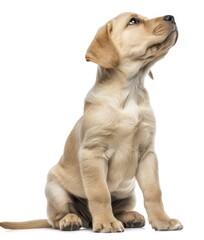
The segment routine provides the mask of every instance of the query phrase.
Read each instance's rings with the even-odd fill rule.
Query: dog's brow
[[[133,14],[129,15],[128,19],[133,17],[138,18],[140,19],[141,17],[137,14]]]
[[[149,18],[147,18],[135,13],[133,13],[129,15],[127,19],[128,22],[131,18],[136,18],[140,20],[142,22],[148,19]]]

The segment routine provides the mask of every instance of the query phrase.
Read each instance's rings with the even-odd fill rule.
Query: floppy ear
[[[112,24],[108,23],[107,24],[101,27],[96,34],[96,35],[89,47],[86,53],[85,57],[87,61],[91,61],[105,68],[114,68],[118,66],[119,64],[119,53],[112,41],[110,34],[111,30],[111,25]]]

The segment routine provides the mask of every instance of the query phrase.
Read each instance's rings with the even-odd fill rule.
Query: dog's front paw
[[[158,231],[164,231],[179,230],[183,229],[183,225],[176,219],[169,219],[165,220],[157,220],[151,221],[152,228]]]
[[[115,219],[113,221],[109,221],[99,222],[100,221],[93,223],[93,231],[96,232],[106,233],[117,232],[123,232],[124,230],[123,224],[119,221]]]

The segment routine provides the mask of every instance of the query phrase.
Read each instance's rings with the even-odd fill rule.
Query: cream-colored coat
[[[98,31],[86,54],[87,61],[92,61],[98,64],[98,69],[96,83],[88,93],[85,100],[84,113],[81,119],[77,122],[66,143],[63,155],[58,164],[51,169],[48,175],[48,180],[46,188],[46,193],[48,204],[48,222],[44,220],[24,223],[23,227],[41,227],[50,226],[64,230],[78,230],[81,226],[90,227],[97,232],[121,232],[126,227],[142,227],[145,223],[144,217],[137,212],[133,211],[135,204],[134,188],[136,178],[144,195],[144,201],[150,222],[155,230],[173,230],[182,229],[181,223],[175,219],[170,219],[164,211],[161,196],[161,191],[159,186],[157,158],[154,150],[155,120],[147,92],[144,86],[144,78],[150,71],[150,67],[157,61],[162,58],[175,43],[177,38],[177,29],[173,16],[169,15],[149,20],[137,14],[131,13],[124,13],[111,20]],[[0,223],[1,226],[11,228],[20,228],[21,224],[13,223]]]

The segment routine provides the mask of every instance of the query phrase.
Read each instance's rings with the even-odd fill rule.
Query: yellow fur
[[[92,61],[98,64],[96,83],[88,93],[85,101],[84,114],[74,127],[67,140],[63,155],[58,163],[50,170],[46,187],[46,193],[48,204],[48,223],[44,221],[31,224],[22,224],[21,227],[46,227],[50,226],[63,230],[78,230],[81,226],[92,227],[94,232],[122,232],[125,227],[142,227],[145,223],[144,217],[138,213],[133,211],[135,204],[134,188],[136,178],[144,195],[144,202],[152,228],[159,230],[175,230],[182,229],[181,223],[177,220],[169,218],[164,210],[161,198],[161,191],[159,185],[157,158],[154,150],[155,120],[147,92],[144,86],[144,78],[150,71],[152,65],[166,55],[168,51],[175,43],[177,39],[177,28],[172,16],[161,17],[150,20],[134,13],[123,13],[110,21],[100,28],[87,51],[86,56],[87,61]],[[0,226],[10,228],[20,228],[19,224],[0,223]],[[137,24],[132,24],[135,20],[139,20]]]

